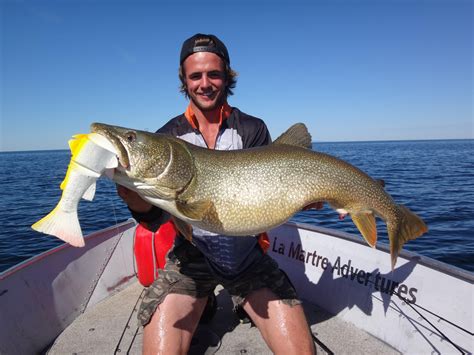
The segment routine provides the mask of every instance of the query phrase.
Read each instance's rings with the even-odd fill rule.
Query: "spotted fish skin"
[[[91,130],[108,138],[117,145],[116,150],[122,152],[118,160],[128,162],[113,175],[116,182],[134,190],[151,203],[164,209],[180,220],[202,229],[221,234],[240,236],[253,235],[273,228],[287,221],[296,213],[312,203],[324,201],[340,212],[348,213],[370,246],[375,246],[377,238],[375,215],[387,222],[393,268],[400,249],[406,241],[415,239],[427,231],[427,227],[421,219],[405,207],[396,204],[381,184],[357,168],[335,157],[310,150],[311,138],[305,126],[301,124],[293,126],[271,145],[243,150],[225,151],[211,150],[195,146],[174,137],[101,124],[93,124]]]

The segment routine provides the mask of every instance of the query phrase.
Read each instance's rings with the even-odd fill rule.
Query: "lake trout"
[[[310,150],[311,138],[304,124],[296,124],[270,145],[243,150],[225,151],[211,150],[195,146],[172,136],[95,123],[91,127],[91,131],[107,138],[114,147],[118,156],[119,165],[114,174],[114,181],[139,193],[144,199],[168,212],[183,222],[214,233],[238,236],[254,235],[281,225],[306,206],[323,201],[328,203],[341,214],[349,214],[362,235],[370,246],[375,247],[377,236],[375,216],[382,218],[386,223],[389,236],[392,268],[394,268],[398,254],[404,243],[420,236],[427,231],[426,223],[404,206],[396,204],[381,184],[357,168],[335,157]],[[178,229],[190,240],[190,231],[178,220]]]
[[[116,153],[113,146],[102,136],[93,133],[91,134],[82,134],[74,136],[69,142],[69,146],[71,151],[71,159],[64,179],[60,186],[63,191],[60,200],[55,208],[46,216],[31,226],[34,230],[55,236],[74,246],[80,247],[85,245],[82,232],[78,218],[78,214],[77,210],[79,201],[82,198],[90,201],[94,198],[97,179],[108,170],[113,174],[113,168],[117,167],[118,163]]]

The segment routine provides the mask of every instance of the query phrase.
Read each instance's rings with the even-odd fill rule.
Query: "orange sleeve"
[[[266,232],[262,232],[264,233],[259,234],[258,238],[258,242],[260,246],[265,254],[270,246],[270,243],[268,235]]]

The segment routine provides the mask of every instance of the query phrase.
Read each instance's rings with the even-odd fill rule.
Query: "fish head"
[[[166,135],[99,123],[93,123],[91,126],[91,132],[96,133],[106,138],[114,147],[118,159],[119,165],[115,172],[120,175],[124,175],[131,180],[136,181],[145,182],[149,185],[160,187],[173,190],[179,190],[186,186],[192,178],[194,172],[192,163],[189,154],[183,146],[177,142],[176,138]]]
[[[91,132],[96,133],[104,137],[114,146],[121,169],[126,171],[128,175],[145,178],[155,176],[160,173],[166,168],[169,158],[169,146],[165,140],[156,139],[156,135],[149,132],[98,123],[91,124]]]

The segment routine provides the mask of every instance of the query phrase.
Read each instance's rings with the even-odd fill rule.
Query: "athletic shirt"
[[[194,227],[193,228],[193,238],[192,242],[204,255],[211,269],[222,278],[231,279],[242,273],[250,265],[263,255],[256,236],[249,237],[220,235]],[[215,150],[234,150],[262,146],[271,143],[271,138],[265,123],[260,119],[246,114],[225,104],[222,108],[221,113],[220,129],[216,139]],[[197,126],[197,122],[189,106],[185,113],[173,118],[156,132],[168,134],[177,137],[197,146],[208,147]],[[189,242],[180,236],[176,238],[175,245]]]

